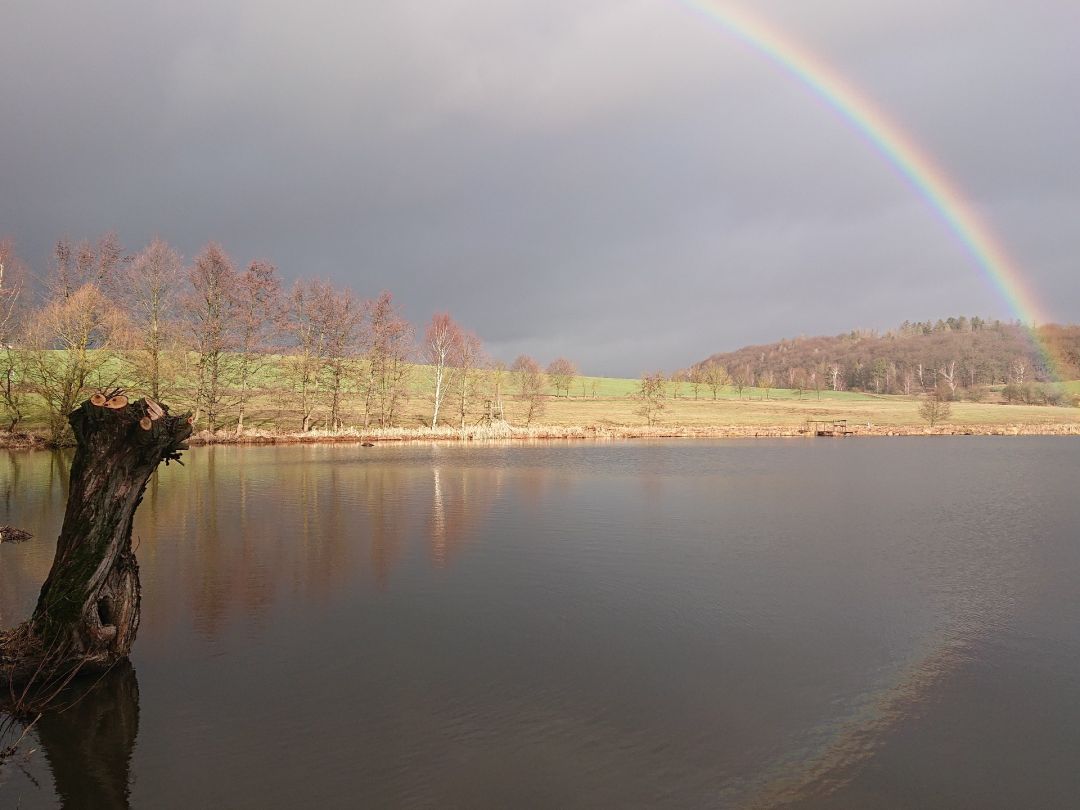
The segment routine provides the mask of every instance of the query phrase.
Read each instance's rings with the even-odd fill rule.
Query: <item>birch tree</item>
[[[432,388],[432,408],[431,429],[436,428],[441,406],[446,393],[448,370],[452,358],[459,349],[462,338],[461,330],[448,313],[436,313],[426,329],[422,350],[424,359],[431,368]]]
[[[954,395],[957,387],[956,371],[957,363],[955,359],[942,364],[938,370],[938,373],[948,386],[952,395]]]

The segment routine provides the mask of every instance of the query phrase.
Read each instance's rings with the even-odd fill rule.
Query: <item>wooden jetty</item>
[[[848,426],[847,419],[829,420],[817,420],[807,419],[805,428],[802,432],[807,435],[813,436],[830,437],[843,437],[854,434],[854,430]]]

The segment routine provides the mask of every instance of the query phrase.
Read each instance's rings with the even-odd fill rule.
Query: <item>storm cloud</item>
[[[22,255],[40,269],[57,237],[85,238],[113,228],[133,248],[160,234],[190,257],[208,240],[219,240],[238,262],[269,257],[287,277],[323,276],[369,297],[389,288],[417,324],[443,309],[480,334],[495,357],[568,355],[591,373],[634,374],[653,367],[672,368],[748,343],[964,313],[1014,317],[956,238],[914,189],[850,125],[781,69],[679,0],[415,0],[292,3],[242,2],[8,2],[0,15],[0,233],[15,236]],[[882,107],[945,169],[1014,257],[1049,318],[1080,320],[1080,159],[1080,111],[1073,86],[1080,71],[1080,6],[1071,0],[1016,3],[1003,0],[816,0],[760,0],[752,10],[829,62]]]

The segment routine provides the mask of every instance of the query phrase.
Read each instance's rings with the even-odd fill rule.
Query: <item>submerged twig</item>
[[[9,525],[0,525],[0,543],[20,543],[30,539],[34,536],[31,533]]]

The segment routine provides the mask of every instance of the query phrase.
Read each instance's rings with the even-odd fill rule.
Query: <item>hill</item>
[[[717,353],[695,365],[699,371],[713,363],[725,367],[732,378],[751,385],[764,379],[772,386],[788,388],[821,388],[838,391],[855,390],[877,393],[911,394],[942,385],[953,391],[996,385],[1025,385],[1055,378],[1039,345],[1048,346],[1060,365],[1059,372],[1069,379],[1080,375],[1080,325],[1047,325],[1033,329],[1022,324],[961,317],[934,322],[907,322],[885,333],[857,329],[842,335],[785,339],[771,344],[748,346],[731,352]]]

